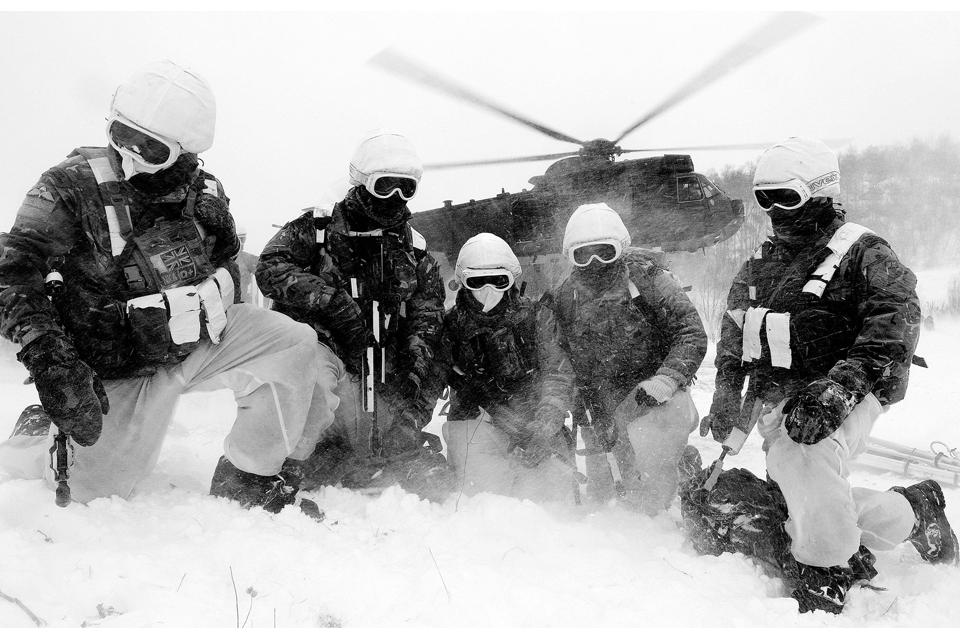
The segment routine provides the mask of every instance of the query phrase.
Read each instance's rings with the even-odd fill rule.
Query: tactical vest
[[[568,354],[581,385],[614,386],[623,392],[643,379],[652,376],[663,362],[670,350],[670,337],[666,335],[648,301],[653,299],[653,277],[663,269],[647,256],[634,253],[624,259],[627,269],[624,283],[613,286],[598,295],[585,295],[577,286],[561,287],[553,307],[568,345]]]
[[[104,277],[122,271],[122,287],[111,292],[97,293],[67,277],[63,293],[54,300],[67,331],[71,334],[81,356],[105,378],[146,373],[157,365],[179,362],[206,338],[218,344],[226,325],[226,310],[234,301],[234,280],[225,268],[214,269],[207,254],[203,231],[193,218],[198,189],[192,184],[187,191],[181,217],[174,220],[160,219],[150,228],[139,234],[134,233],[130,203],[126,200],[104,149],[84,148],[77,150],[89,166],[96,181],[109,235],[109,248],[95,243],[96,258]],[[91,207],[97,200],[86,193],[81,214],[85,228],[91,230],[102,227],[100,213]],[[206,189],[218,193],[215,181],[207,181]]]
[[[333,219],[334,203],[315,207],[306,211],[312,211],[316,232],[317,257],[311,266],[311,272],[318,276],[328,266],[327,261],[332,259],[335,270],[346,290],[364,309],[372,301],[377,300],[386,322],[385,327],[388,333],[395,333],[399,327],[398,318],[406,318],[406,303],[416,292],[418,285],[417,268],[418,260],[413,250],[426,251],[426,240],[408,224],[403,225],[402,232],[378,229],[367,232],[349,231],[332,231],[328,228]],[[330,235],[336,235],[338,242],[330,242]]]
[[[514,392],[530,382],[532,377],[539,373],[535,304],[525,298],[519,297],[496,316],[481,315],[463,310],[458,311],[460,316],[458,342],[458,352],[455,364],[460,370],[492,395]]]
[[[748,280],[748,292],[752,305],[745,310],[729,310],[728,314],[742,330],[742,361],[763,368],[792,370],[803,375],[824,375],[839,360],[843,359],[855,340],[860,328],[851,318],[850,310],[843,311],[837,303],[822,300],[822,295],[835,274],[840,263],[853,244],[865,234],[873,234],[866,227],[853,223],[846,223],[839,227],[823,249],[809,256],[802,255],[786,268],[782,278],[775,286],[762,290],[751,270]],[[750,262],[767,260],[761,247]]]

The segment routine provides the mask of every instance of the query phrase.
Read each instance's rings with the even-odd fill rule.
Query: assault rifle
[[[603,406],[598,390],[590,388],[580,388],[578,393],[586,421],[593,430],[601,449],[604,453],[612,475],[615,491],[620,498],[626,498],[626,491],[619,465],[613,450],[613,445],[617,439],[616,425]],[[597,453],[593,450],[584,453]]]
[[[364,411],[371,414],[372,424],[370,436],[370,448],[374,456],[381,457],[383,453],[383,434],[380,429],[377,387],[386,383],[386,343],[393,313],[400,310],[401,298],[390,285],[393,278],[393,268],[385,255],[382,228],[367,232],[350,232],[351,236],[367,238],[374,246],[370,248],[366,271],[367,281],[360,284],[355,277],[350,279],[352,297],[360,303],[369,321],[373,341],[367,348],[363,357],[361,372]]]

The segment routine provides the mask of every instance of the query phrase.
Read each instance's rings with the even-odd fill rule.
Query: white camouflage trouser
[[[908,538],[916,521],[913,511],[905,497],[898,493],[851,487],[846,479],[849,474],[847,463],[866,449],[873,425],[883,410],[875,396],[869,393],[847,418],[836,433],[814,445],[798,445],[787,436],[782,409],[786,401],[765,408],[756,425],[764,439],[767,469],[771,479],[777,482],[785,498],[789,515],[785,528],[792,541],[791,553],[801,563],[821,567],[844,566],[861,544],[873,550],[891,550]]]
[[[325,346],[318,343],[315,330],[286,316],[248,304],[234,304],[227,309],[227,327],[218,346],[206,341],[178,365],[160,369],[154,376],[103,381],[110,404],[109,413],[103,417],[103,430],[97,443],[89,447],[74,446],[75,457],[69,482],[73,498],[81,502],[113,495],[128,498],[135,490],[137,483],[148,476],[155,465],[181,393],[232,389],[237,403],[237,417],[224,442],[224,454],[238,469],[259,475],[276,475],[286,458],[305,459],[312,451],[321,433],[331,424],[339,401],[334,391],[343,366],[338,357]],[[39,478],[43,476],[55,487],[48,454],[56,429],[47,437],[17,436],[0,443],[0,470],[16,478]]]
[[[690,434],[698,425],[698,411],[688,391],[681,389],[663,404],[648,409],[638,407],[630,394],[613,415],[620,438],[613,451],[626,493],[623,499],[625,503],[650,516],[663,512],[677,495],[679,480],[678,464]],[[613,470],[607,455],[602,454],[586,455],[586,463],[589,492],[594,499],[605,500],[615,497]],[[587,450],[597,448],[591,430],[585,429],[583,435]]]
[[[495,426],[490,415],[482,410],[478,417],[466,420],[448,421],[442,426],[442,434],[447,448],[446,453],[447,461],[455,471],[459,490],[469,496],[484,492],[543,502],[550,501],[572,501],[576,481],[571,476],[572,468],[553,458],[549,458],[533,468],[526,467],[510,451],[511,441],[507,434]]]

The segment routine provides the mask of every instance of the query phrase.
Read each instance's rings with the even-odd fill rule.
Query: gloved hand
[[[363,362],[365,361],[367,348],[375,344],[373,334],[369,329],[363,328],[347,338],[340,341],[338,345],[341,347],[341,358],[348,373],[354,376],[359,376],[362,372]]]
[[[89,446],[96,443],[102,430],[102,415],[109,411],[109,402],[102,384],[91,368],[82,361],[72,344],[63,335],[47,334],[31,342],[17,356],[30,373],[35,383],[42,406],[58,429],[67,434],[80,446]]]
[[[410,415],[403,413],[395,419],[392,425],[383,435],[383,455],[387,457],[421,448],[425,440],[424,435],[414,419]]]
[[[641,382],[637,387],[636,401],[638,405],[654,406],[662,404],[670,399],[676,392],[679,386],[677,382],[671,377],[663,375],[656,375]]]
[[[787,415],[784,423],[790,438],[800,444],[811,445],[817,443],[833,434],[852,411],[858,402],[854,393],[839,383],[826,377],[811,383],[786,403],[783,410]]]
[[[560,409],[552,406],[541,406],[537,411],[534,419],[528,422],[523,433],[528,436],[527,444],[522,447],[521,461],[525,466],[535,467],[555,452],[563,448],[564,441],[560,435],[565,415]]]
[[[740,416],[742,398],[738,392],[728,385],[719,384],[715,391],[709,414],[703,417],[700,424],[700,437],[706,437],[708,433],[712,434],[714,440],[721,443],[725,441],[739,420]]]

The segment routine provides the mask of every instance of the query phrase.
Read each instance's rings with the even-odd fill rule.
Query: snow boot
[[[847,595],[854,586],[868,586],[869,580],[876,576],[877,572],[874,566],[876,558],[866,547],[861,546],[848,562],[848,566],[818,567],[807,565],[793,561],[793,567],[788,567],[785,573],[788,579],[792,578],[795,587],[791,595],[799,604],[799,614],[819,610],[838,615],[842,612]]]
[[[890,490],[901,494],[908,500],[918,520],[908,539],[925,560],[933,564],[958,564],[958,539],[945,515],[945,499],[940,485],[935,480],[927,480],[905,488],[900,486],[892,487]]]
[[[243,471],[234,466],[225,456],[221,456],[212,478],[210,494],[238,501],[245,509],[258,506],[271,513],[278,513],[287,505],[297,503],[297,495],[302,480],[301,463],[290,459],[286,460],[279,474],[272,476],[262,476]],[[300,499],[300,508],[306,515],[321,521],[325,516],[314,501],[304,499]]]
[[[51,420],[40,404],[34,404],[26,407],[17,420],[13,431],[10,437],[23,435],[30,436],[45,436],[49,433],[51,425]]]

